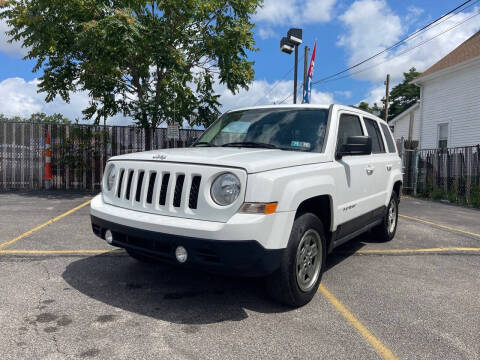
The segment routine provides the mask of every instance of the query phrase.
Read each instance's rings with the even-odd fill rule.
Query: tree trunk
[[[145,137],[145,151],[151,150],[152,148],[152,129],[149,125],[148,127],[144,127]]]

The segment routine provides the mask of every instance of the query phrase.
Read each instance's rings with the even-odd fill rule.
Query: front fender
[[[307,199],[322,195],[328,195],[332,200],[331,209],[336,209],[334,192],[335,188],[335,182],[330,170],[326,171],[332,164],[318,164],[271,171],[249,175],[246,193],[246,202],[278,202],[277,212],[289,212],[296,211],[301,203]],[[331,224],[335,224],[333,210],[332,211],[332,220]]]

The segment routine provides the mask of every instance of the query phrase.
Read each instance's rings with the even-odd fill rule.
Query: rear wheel
[[[386,242],[391,240],[395,237],[398,221],[398,196],[394,190],[392,193],[391,198],[385,215],[383,219],[381,224],[374,228],[374,234],[377,240],[381,242]]]
[[[323,225],[319,218],[310,212],[297,217],[293,225],[288,245],[285,250],[283,259],[280,268],[266,279],[266,284],[267,290],[272,298],[285,304],[296,307],[302,306],[308,303],[313,297],[317,291],[324,269],[326,254],[326,244]]]

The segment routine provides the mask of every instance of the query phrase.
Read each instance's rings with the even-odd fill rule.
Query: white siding
[[[398,117],[396,121],[393,125],[394,127],[394,131],[393,133],[395,140],[403,138],[408,139],[409,126],[410,120],[410,113],[406,113],[400,117]],[[419,109],[417,108],[414,112],[414,124],[412,138],[414,140],[419,140],[420,126]]]
[[[445,123],[449,123],[449,132],[448,147],[456,147],[461,146],[476,145],[480,143],[480,65],[477,61],[475,65],[459,70],[425,82],[423,86],[423,107],[422,111],[423,121],[421,143],[421,148],[434,148],[438,147],[438,130],[439,124]]]

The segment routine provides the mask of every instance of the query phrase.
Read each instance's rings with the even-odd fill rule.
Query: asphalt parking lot
[[[91,231],[88,202],[90,195],[61,192],[0,193],[0,359],[63,359],[78,358],[153,359],[249,359],[253,358],[386,359],[480,359],[480,211],[408,198],[401,200],[398,232],[395,239],[387,244],[376,243],[368,233],[336,250],[329,260],[319,293],[308,306],[293,310],[274,303],[266,297],[261,281],[217,276],[175,267],[141,264],[96,238]]]

